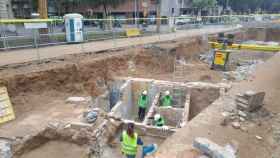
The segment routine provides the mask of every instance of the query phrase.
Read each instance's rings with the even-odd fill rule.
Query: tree
[[[204,9],[213,7],[217,4],[217,0],[193,0],[193,7],[199,8],[200,9]]]
[[[109,14],[108,13],[108,7],[110,6],[114,8],[121,4],[121,3],[125,1],[123,0],[80,0],[84,3],[95,6],[96,7],[102,6],[104,10],[103,9],[104,13],[104,15],[106,18]]]

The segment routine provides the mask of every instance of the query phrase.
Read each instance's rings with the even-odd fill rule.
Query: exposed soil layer
[[[209,70],[206,64],[199,63],[198,57],[200,53],[207,50],[207,44],[202,37],[197,37],[192,39],[182,39],[175,41],[162,44],[156,44],[123,49],[110,52],[100,52],[96,54],[91,53],[78,55],[71,55],[50,60],[44,60],[41,64],[33,63],[26,63],[15,65],[10,65],[6,67],[2,67],[0,71],[0,79],[2,83],[7,86],[16,115],[18,119],[0,126],[0,136],[7,137],[18,136],[22,136],[39,130],[47,124],[47,122],[54,120],[62,120],[68,122],[81,120],[82,115],[82,111],[86,109],[86,105],[70,105],[65,103],[66,98],[72,96],[97,96],[104,93],[107,89],[108,83],[116,76],[128,76],[160,79],[169,80],[174,80],[175,59],[183,59],[192,65],[185,69],[188,75],[181,78],[180,81],[206,80],[212,82],[218,82],[220,78],[210,76],[219,76],[218,73],[214,75],[213,71]],[[189,70],[198,72],[191,75],[187,72]],[[199,65],[197,70],[195,66],[198,62]]]
[[[191,89],[190,107],[189,118],[190,121],[192,119],[201,112],[210,105],[217,99],[219,98],[220,94],[219,89],[212,88],[206,89],[193,89],[195,88]]]

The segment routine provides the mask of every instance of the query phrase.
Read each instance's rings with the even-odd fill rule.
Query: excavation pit
[[[148,79],[138,78],[126,78],[115,81],[112,85],[109,92],[107,92],[100,96],[96,98],[94,107],[102,109],[108,112],[112,116],[139,123],[140,125],[147,126],[153,126],[153,120],[155,114],[159,114],[165,119],[166,125],[174,129],[182,127],[184,125],[219,97],[221,88],[226,88],[221,84],[201,83],[197,82],[193,82],[185,83],[165,81]],[[138,99],[141,94],[145,89],[148,93],[149,102],[146,111],[145,119],[141,122],[138,118]],[[161,106],[161,99],[163,96],[165,91],[169,91],[172,97],[172,107],[165,107]]]
[[[189,122],[223,94],[230,87],[225,84],[213,84],[220,82],[223,78],[220,73],[209,69],[209,65],[203,63],[198,59],[200,53],[208,51],[207,42],[203,41],[203,37],[196,37],[191,39],[186,39],[164,43],[160,43],[124,49],[116,51],[103,52],[98,54],[90,53],[82,55],[70,56],[52,60],[40,65],[30,63],[8,66],[0,70],[1,75],[8,90],[16,112],[17,120],[0,126],[0,136],[23,139],[25,134],[36,138],[36,133],[46,126],[49,121],[57,120],[71,124],[78,122],[72,128],[78,129],[77,133],[69,134],[68,126],[61,131],[67,131],[54,138],[48,136],[38,137],[40,141],[36,146],[24,148],[17,156],[33,157],[39,152],[46,150],[51,153],[55,150],[49,146],[61,146],[61,150],[68,148],[73,148],[73,152],[83,155],[84,151],[93,144],[99,144],[94,141],[89,143],[90,138],[103,128],[110,127],[108,119],[101,117],[95,126],[81,123],[83,112],[90,108],[95,107],[107,112],[109,116],[121,119],[123,124],[122,128],[112,130],[103,136],[102,144],[104,148],[103,157],[121,157],[119,139],[121,131],[126,128],[127,122],[134,122],[137,131],[146,144],[156,143],[160,145],[163,141],[183,126],[187,126]],[[137,100],[142,90],[148,90],[150,101],[144,121],[139,121],[137,117],[138,109]],[[232,59],[248,58],[250,60],[271,58],[269,54],[257,53],[253,59],[251,53],[240,52],[232,54]],[[91,100],[87,103],[82,105],[75,105],[64,102],[70,96],[82,96],[96,99],[92,105]],[[159,107],[161,97],[165,90],[170,91],[174,99],[173,106],[168,108]],[[160,113],[165,119],[169,130],[165,131],[153,125],[153,118],[156,113]],[[250,37],[256,32],[243,32],[241,40],[256,39]],[[84,137],[80,137],[84,131],[94,134]],[[204,83],[195,81],[204,81],[212,83]],[[118,78],[129,76],[132,78]],[[82,145],[83,150],[78,146]]]

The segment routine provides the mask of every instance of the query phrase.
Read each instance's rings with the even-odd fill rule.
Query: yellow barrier
[[[4,24],[19,23],[32,23],[49,22],[47,23],[56,22],[62,22],[65,20],[61,18],[62,19],[56,18],[58,19],[0,19],[0,24]],[[128,18],[110,19],[111,18],[103,19],[83,19],[86,21],[112,21],[116,20],[121,21],[142,20],[151,20],[149,19],[155,20],[159,19],[164,20],[170,19],[171,17],[163,17],[159,18]],[[248,15],[229,15],[211,16],[201,16],[201,18],[216,18],[233,17],[249,17],[247,18],[258,16],[276,16],[280,17],[280,14],[250,14]],[[173,17],[171,18],[174,19],[180,19],[184,17]],[[187,17],[187,18],[191,18],[195,19],[198,17],[196,16]]]
[[[227,49],[245,50],[264,51],[267,52],[279,52],[280,50],[280,46],[276,46],[262,45],[246,44],[234,44],[230,46],[227,46]],[[221,49],[223,48],[223,44],[215,42],[209,42],[210,45],[211,43],[212,48]]]
[[[0,124],[10,121],[16,118],[15,117],[15,116],[12,106],[10,99],[8,95],[7,88],[5,87],[0,87]]]
[[[9,24],[24,23],[43,23],[41,22],[51,23],[57,21],[63,21],[63,19],[0,19],[0,24]]]
[[[126,33],[127,37],[133,37],[141,35],[140,34],[140,30],[137,28],[129,28],[131,29],[126,29]]]

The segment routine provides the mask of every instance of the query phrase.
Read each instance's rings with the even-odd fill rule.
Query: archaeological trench
[[[156,143],[159,147],[165,140],[183,127],[188,125],[194,118],[201,114],[219,98],[227,92],[231,86],[226,82],[219,71],[210,70],[209,66],[199,59],[200,55],[209,52],[208,39],[215,39],[218,35],[206,35],[199,37],[194,37],[159,43],[155,43],[101,52],[92,52],[76,55],[70,55],[53,59],[44,60],[40,63],[33,62],[4,66],[0,68],[1,83],[7,87],[17,119],[0,125],[0,139],[10,143],[13,157],[26,158],[53,158],[66,157],[70,158],[87,157],[122,157],[119,149],[120,145],[119,140],[120,133],[129,121],[134,121],[137,131],[146,144]],[[239,42],[252,40],[259,41],[280,41],[280,30],[271,28],[250,28],[231,32]],[[137,121],[137,99],[142,90],[148,90],[150,101],[147,113],[143,122]],[[174,98],[174,105],[170,108],[159,108],[159,98],[166,89],[170,91]],[[166,123],[169,129],[165,130],[151,125],[152,118],[155,113],[159,113],[166,119]],[[86,123],[84,115],[94,108],[98,113],[98,119],[92,124]],[[272,56],[260,52],[251,58],[266,60]],[[73,96],[86,98],[80,102],[66,102],[67,98]],[[247,58],[246,53],[240,52],[232,55],[232,59],[237,58]]]

